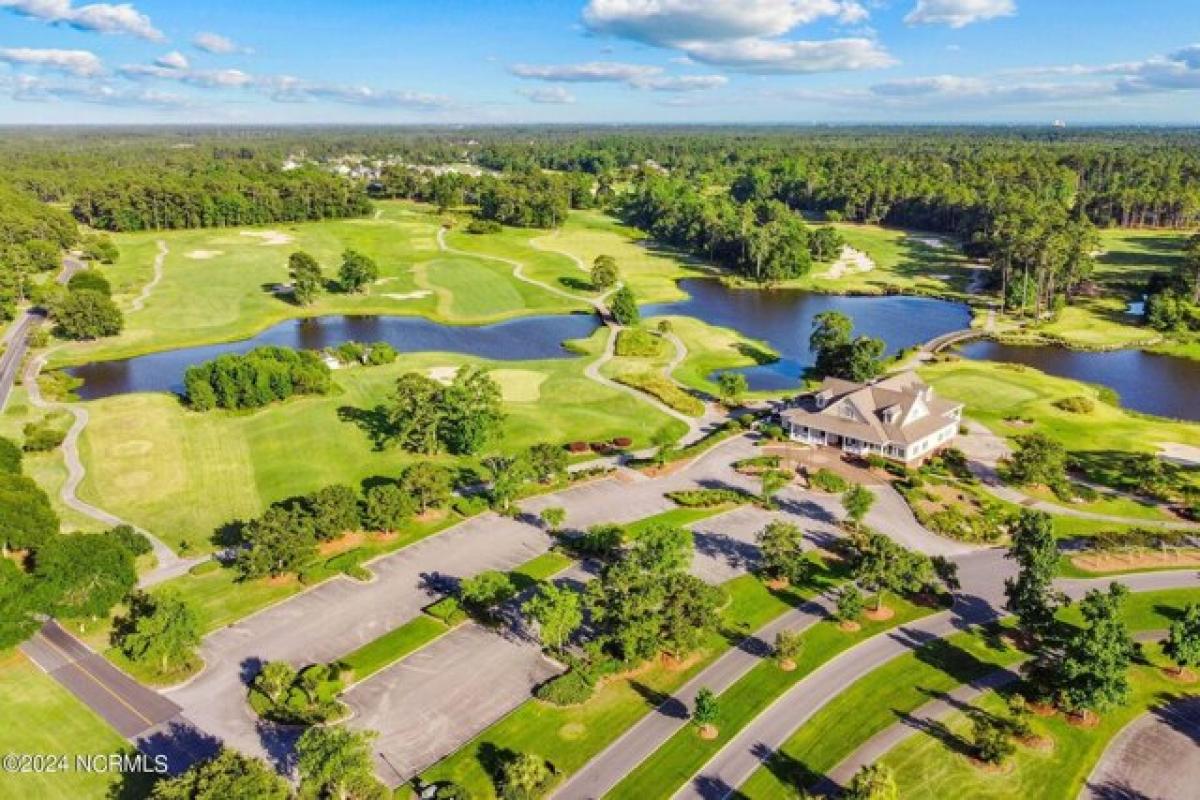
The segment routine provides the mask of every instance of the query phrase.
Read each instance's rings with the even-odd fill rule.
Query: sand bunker
[[[399,300],[407,300],[424,298],[432,294],[432,290],[418,290],[406,293],[383,293],[383,297]]]
[[[847,245],[843,249],[839,258],[829,269],[823,277],[830,279],[837,279],[846,275],[871,271],[875,268],[875,263],[868,255]]]
[[[1169,443],[1158,443],[1161,456],[1166,460],[1186,466],[1200,466],[1200,447],[1178,443]]]
[[[294,237],[288,234],[272,230],[265,231],[242,231],[240,235],[260,239],[261,246],[277,246],[289,244],[294,241]]]
[[[185,253],[186,258],[194,260],[209,260],[223,255],[223,251],[215,250],[207,250],[199,249]]]
[[[913,241],[931,248],[938,249],[942,249],[948,246],[946,241],[935,237],[918,237],[914,236],[909,238]]]
[[[459,369],[457,366],[440,366],[430,368],[428,372],[430,379],[445,384],[450,384],[455,377]]]

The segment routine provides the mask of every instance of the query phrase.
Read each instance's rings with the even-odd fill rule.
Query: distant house
[[[800,396],[793,407],[781,412],[781,418],[785,429],[793,440],[809,444],[834,447],[855,455],[877,454],[906,464],[919,463],[939,449],[949,446],[957,434],[962,416],[963,405],[936,397],[933,390],[912,372],[906,372],[865,384],[827,378],[816,391]]]

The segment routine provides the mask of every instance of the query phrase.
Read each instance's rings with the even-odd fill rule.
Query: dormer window
[[[898,418],[899,412],[899,408],[895,406],[891,406],[882,411],[882,415],[883,419],[886,424],[895,424]]]
[[[818,409],[824,409],[828,403],[828,402],[831,397],[831,392],[825,390],[815,394],[815,401]]]

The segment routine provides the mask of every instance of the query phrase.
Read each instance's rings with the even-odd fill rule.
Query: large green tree
[[[136,584],[137,576],[132,555],[112,537],[88,534],[63,534],[48,539],[35,552],[35,576],[52,587],[55,595],[54,612],[67,617],[86,617],[97,618],[106,615]]]
[[[257,800],[290,800],[291,789],[286,780],[259,759],[246,756],[231,748],[223,747],[216,756],[194,764],[178,776],[157,781],[150,794],[151,800],[232,800],[236,798],[253,798]]]
[[[201,638],[201,630],[198,616],[179,594],[168,590],[159,590],[154,593],[136,592],[130,597],[128,614],[116,621],[112,636],[113,642],[130,660],[155,666],[163,674],[192,660]]]
[[[1052,530],[1052,520],[1044,513],[1026,509],[1019,514],[1007,557],[1017,562],[1018,574],[1005,580],[1006,608],[1015,614],[1022,628],[1032,634],[1044,637],[1052,629],[1060,598],[1053,588],[1053,581],[1058,569],[1059,551]]]
[[[323,287],[323,277],[320,265],[315,258],[305,251],[298,251],[291,254],[288,261],[288,269],[295,301],[301,305],[308,305],[314,302]]]
[[[1090,590],[1080,604],[1084,625],[1068,636],[1058,670],[1059,697],[1065,708],[1072,712],[1101,711],[1127,702],[1130,692],[1128,673],[1136,648],[1122,617],[1122,607],[1128,594],[1128,588],[1114,582],[1105,590]]]
[[[372,731],[352,731],[343,726],[318,726],[309,727],[300,737],[296,744],[297,766],[300,778],[301,792],[313,797],[331,800],[384,800],[392,794],[376,779],[371,758],[370,744],[378,734]]]

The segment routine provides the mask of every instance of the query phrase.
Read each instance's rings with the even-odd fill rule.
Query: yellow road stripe
[[[73,666],[110,694],[120,703],[149,726],[156,724],[144,715],[106,684],[97,676],[85,668],[67,652],[52,642],[43,634],[39,631],[38,635],[45,643],[68,659],[68,665]]]

